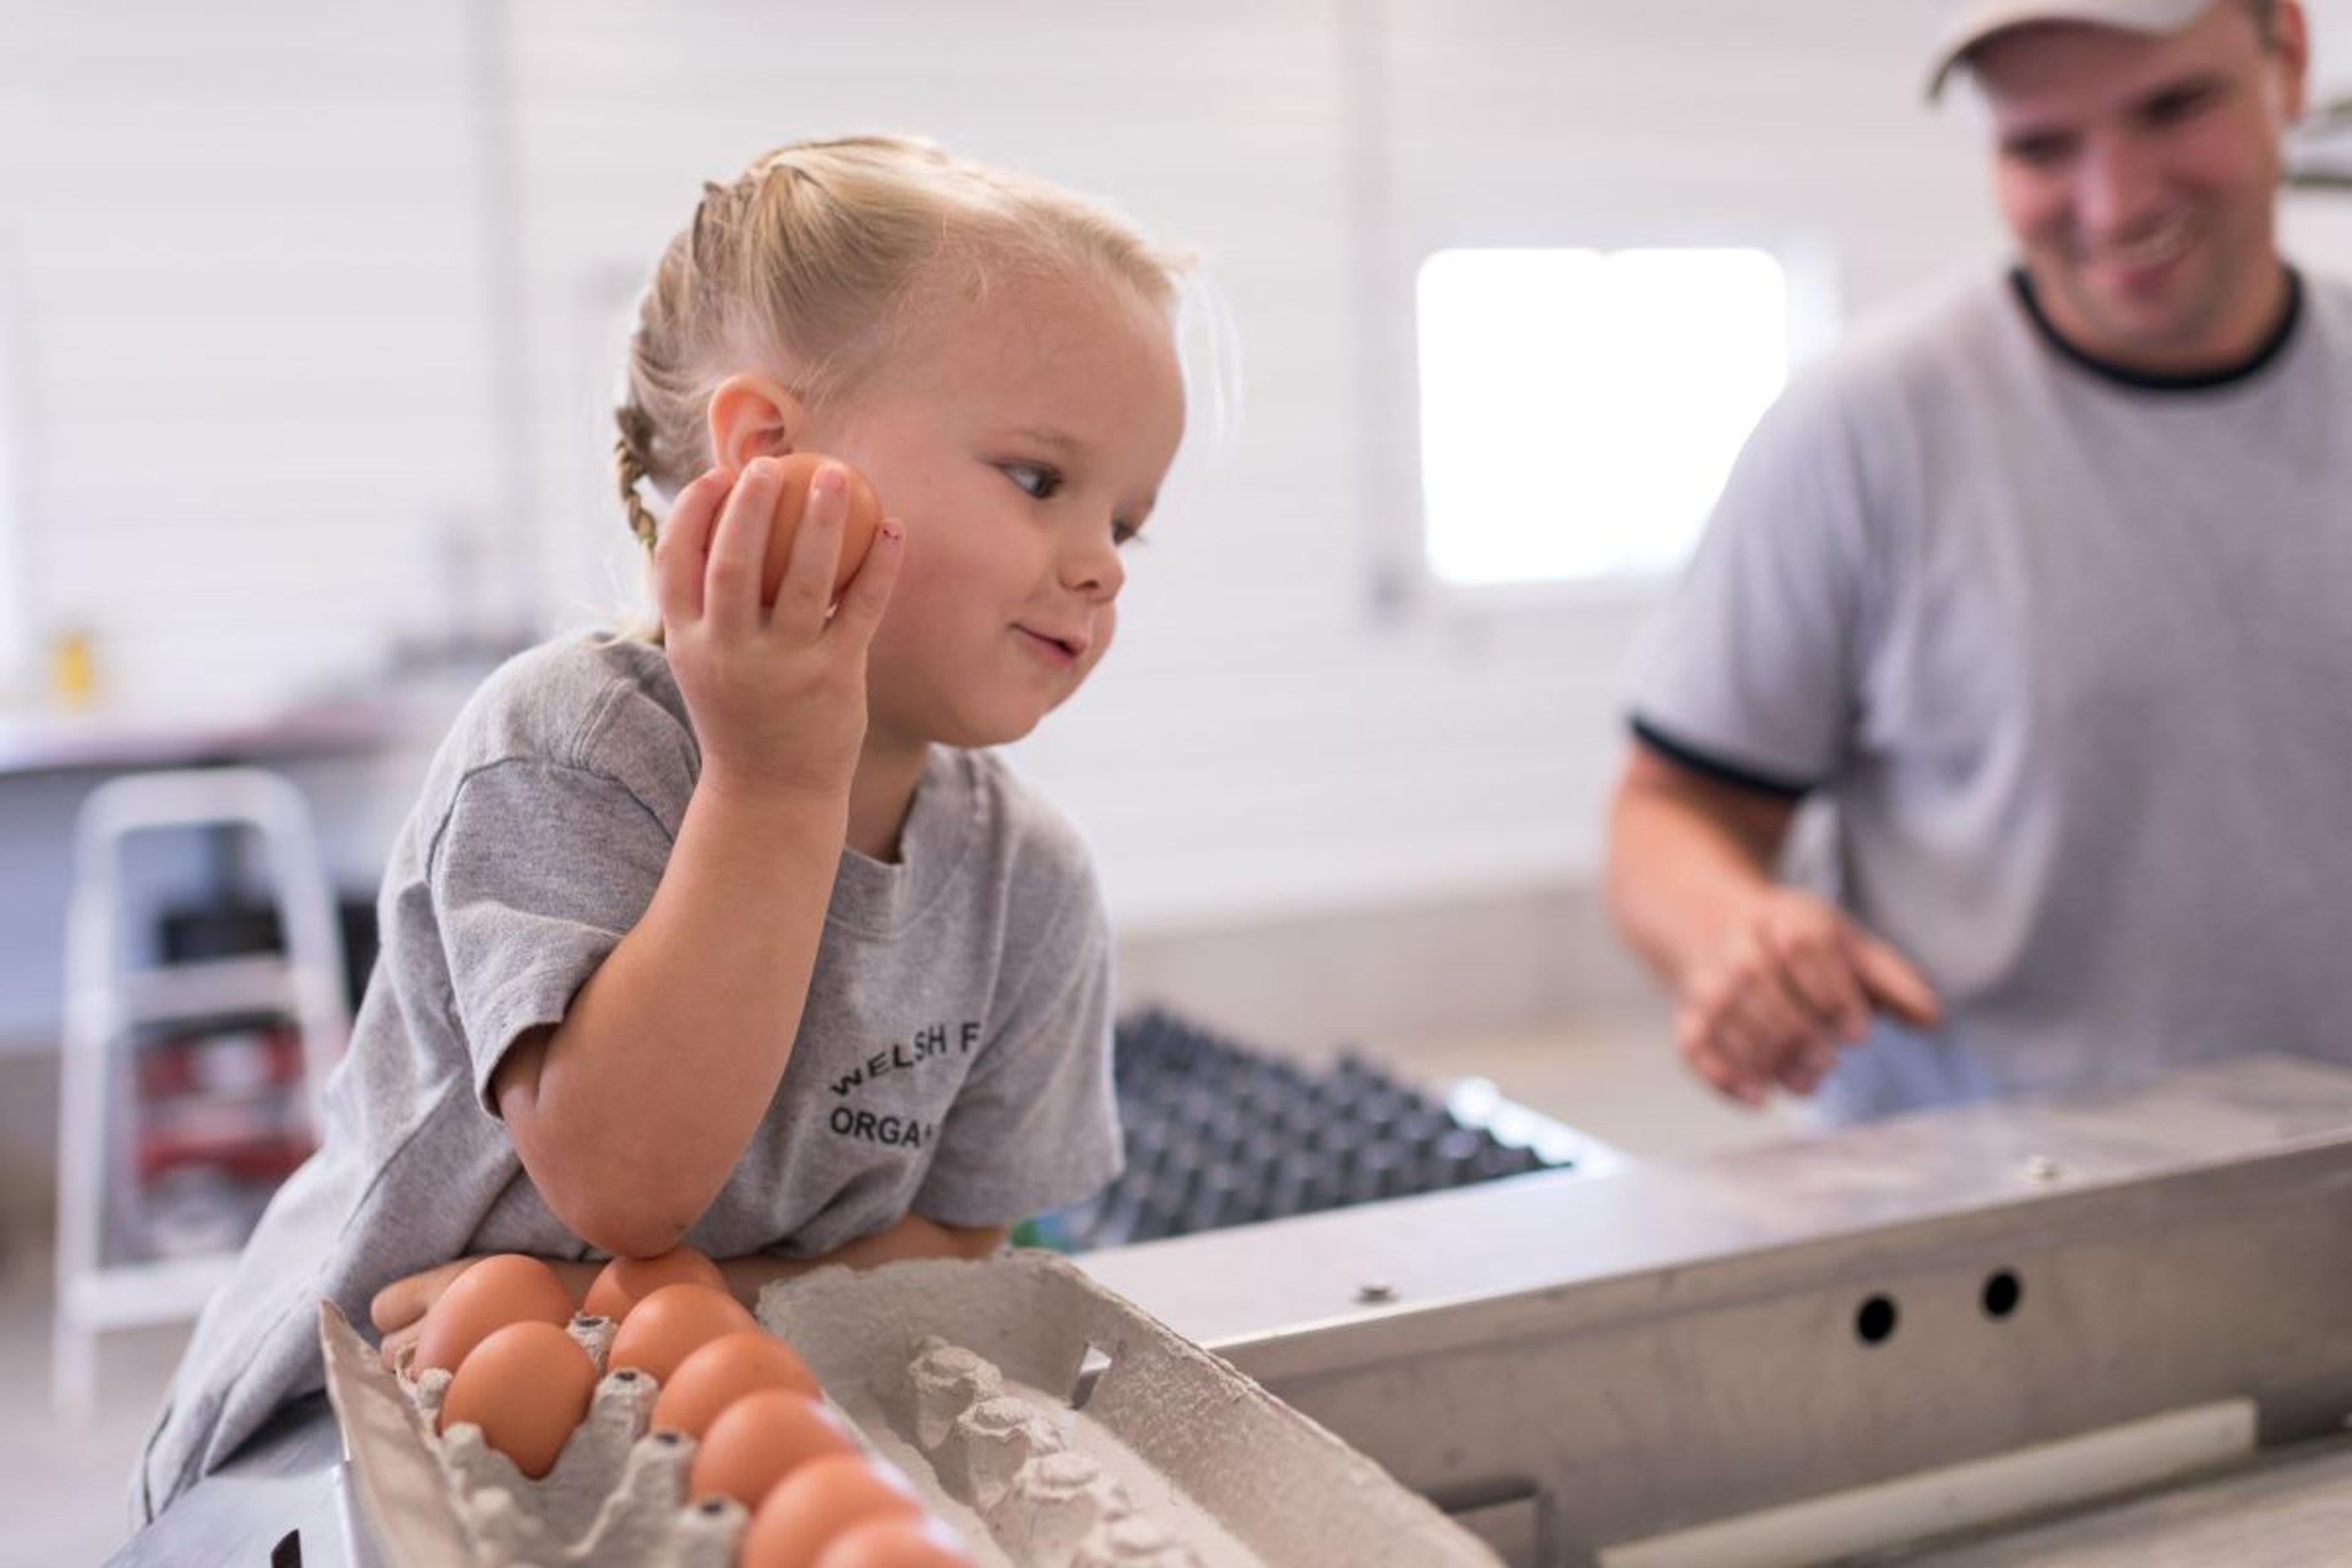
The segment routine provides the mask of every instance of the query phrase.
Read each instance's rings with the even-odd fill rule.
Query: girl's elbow
[[[693,1223],[693,1215],[682,1215],[680,1207],[662,1201],[667,1194],[647,1194],[634,1185],[625,1190],[593,1182],[551,1182],[533,1174],[533,1182],[546,1205],[569,1230],[588,1245],[616,1257],[646,1258],[667,1252],[681,1241]]]
[[[623,1159],[583,1159],[565,1157],[564,1150],[596,1144],[597,1139],[561,1134],[541,1116],[511,1123],[516,1149],[527,1177],[544,1205],[567,1229],[588,1245],[617,1257],[648,1258],[669,1250],[680,1241],[715,1194],[704,1194],[698,1203],[668,1189],[656,1174]]]
[[[558,1208],[558,1215],[585,1243],[616,1257],[650,1258],[669,1251],[683,1240],[692,1223],[644,1202],[625,1198],[611,1198],[580,1205],[576,1217]]]

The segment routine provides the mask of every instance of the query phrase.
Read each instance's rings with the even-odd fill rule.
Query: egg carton
[[[544,1479],[528,1478],[469,1423],[435,1431],[452,1374],[436,1368],[410,1382],[392,1373],[331,1303],[320,1304],[320,1333],[330,1398],[337,1413],[351,1471],[386,1568],[440,1568],[461,1563],[496,1568],[730,1568],[747,1521],[746,1510],[730,1499],[688,1500],[688,1479],[697,1445],[681,1432],[648,1430],[658,1386],[633,1368],[603,1374],[595,1386],[589,1410]],[[575,1316],[567,1331],[604,1369],[614,1327],[608,1319]]]
[[[902,1470],[984,1563],[1031,1568],[1265,1568],[1376,1563],[1386,1568],[1451,1568],[1500,1563],[1483,1542],[1320,1426],[1051,1252],[1024,1249],[982,1261],[915,1260],[865,1272],[831,1268],[768,1287],[758,1306],[760,1322],[792,1344],[873,1451]]]
[[[1351,1562],[1436,1568],[1498,1563],[1482,1543],[1333,1436],[1052,1254],[1023,1251],[982,1262],[919,1260],[859,1273],[834,1268],[768,1288],[757,1315],[801,1353],[869,1454],[897,1467],[989,1568],[1254,1568]],[[387,1568],[728,1568],[746,1524],[746,1510],[730,1500],[688,1500],[694,1439],[648,1427],[658,1386],[630,1369],[602,1376],[586,1415],[545,1479],[529,1479],[468,1425],[434,1431],[450,1374],[432,1370],[411,1384],[394,1374],[331,1303],[320,1306],[327,1379],[358,1494]],[[568,1329],[603,1369],[614,1326],[584,1316]]]

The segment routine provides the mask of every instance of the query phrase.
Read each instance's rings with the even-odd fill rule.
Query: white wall
[[[1446,244],[1710,239],[1770,242],[1807,257],[1847,313],[1999,250],[1965,117],[1927,112],[1917,99],[1924,6],[1833,0],[1655,0],[1633,6],[1537,0],[1200,0],[1182,7],[927,0],[802,7],[759,0],[426,0],[364,8],[285,0],[13,2],[0,15],[0,246],[20,280],[29,586],[48,616],[94,625],[110,690],[126,706],[207,709],[369,673],[390,638],[509,618],[570,619],[614,603],[628,550],[605,475],[604,408],[627,295],[699,187],[777,140],[859,128],[905,129],[1109,196],[1159,236],[1199,247],[1246,346],[1247,416],[1227,461],[1174,492],[1134,574],[1118,658],[1024,753],[1093,832],[1115,905],[1130,929],[1580,876],[1594,864],[1622,674],[1646,595],[1562,595],[1493,614],[1379,592],[1408,552],[1415,508],[1410,282],[1421,257]],[[16,805],[0,821],[0,877],[20,946],[0,963],[0,1025],[47,1007],[54,973],[40,943],[57,813]],[[2328,0],[2321,26],[2352,35],[2352,2]]]
[[[1832,257],[1861,304],[1987,242],[1973,173],[1916,103],[1916,29],[1895,8],[1819,7],[1850,26],[1839,47],[1799,46],[1738,0],[1613,8],[1534,4],[1273,5],[1221,0],[1163,13],[1060,5],[786,9],[721,0],[676,5],[525,6],[516,14],[522,183],[535,199],[524,225],[539,426],[537,489],[555,509],[551,570],[580,599],[603,591],[581,536],[627,558],[599,461],[614,313],[700,178],[773,139],[845,127],[904,128],[1111,196],[1157,234],[1200,247],[1245,347],[1246,415],[1227,462],[1173,492],[1133,576],[1118,658],[1024,752],[1096,835],[1114,902],[1130,926],[1576,873],[1591,864],[1625,652],[1643,599],[1592,595],[1490,619],[1423,604],[1383,614],[1374,589],[1405,555],[1417,515],[1410,286],[1420,258],[1449,243],[1685,238],[1764,239]]]

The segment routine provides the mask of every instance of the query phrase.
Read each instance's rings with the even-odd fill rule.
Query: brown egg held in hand
[[[764,1390],[736,1400],[712,1422],[696,1454],[689,1476],[689,1498],[728,1495],[756,1513],[772,1489],[803,1465],[826,1455],[859,1453],[856,1438],[828,1409],[803,1395],[782,1390]]]
[[[942,1522],[929,1518],[917,1520],[887,1519],[868,1521],[855,1526],[824,1547],[816,1559],[813,1568],[976,1568],[976,1560]]]
[[[857,1456],[835,1455],[808,1460],[771,1489],[751,1521],[739,1551],[738,1568],[813,1568],[824,1546],[860,1523],[873,1519],[920,1519],[924,1508],[919,1499],[905,1480]]]
[[[561,1328],[542,1322],[520,1322],[501,1328],[484,1339],[460,1365],[446,1392],[436,1429],[445,1434],[454,1426],[469,1423],[480,1427],[486,1444],[506,1455],[528,1478],[542,1479],[551,1471],[568,1437],[587,1414],[598,1377],[590,1353]]]
[[[638,1301],[663,1286],[677,1283],[697,1283],[725,1291],[728,1288],[724,1274],[716,1263],[694,1248],[680,1246],[651,1258],[614,1258],[593,1280],[583,1303],[583,1311],[620,1322]]]
[[[782,1388],[814,1399],[821,1396],[819,1384],[804,1362],[787,1343],[762,1330],[731,1333],[705,1342],[678,1363],[670,1378],[664,1381],[652,1416],[653,1428],[680,1431],[699,1439],[718,1415],[737,1398],[763,1389]]]
[[[774,604],[788,563],[791,545],[805,510],[811,483],[819,467],[829,462],[839,468],[847,478],[848,511],[835,574],[832,598],[837,601],[868,553],[884,515],[874,486],[851,465],[812,452],[794,452],[776,459],[783,479],[762,563],[761,599],[766,605]]]
[[[436,1368],[456,1372],[476,1346],[499,1329],[525,1321],[562,1328],[574,1314],[571,1293],[546,1263],[525,1255],[501,1254],[480,1259],[457,1277],[425,1314],[412,1374]]]
[[[636,1303],[615,1333],[608,1354],[608,1373],[633,1367],[666,1385],[685,1358],[707,1342],[729,1334],[758,1330],[753,1316],[726,1291],[698,1284],[681,1283],[660,1287]]]

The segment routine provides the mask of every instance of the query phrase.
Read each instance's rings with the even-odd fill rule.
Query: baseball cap
[[[1931,100],[1938,96],[1954,68],[1971,49],[1994,34],[2018,26],[2046,22],[2074,22],[2155,35],[2168,34],[2186,27],[2214,5],[2214,0],[1948,0],[1932,54],[1926,95]]]

